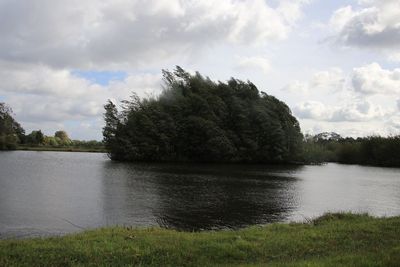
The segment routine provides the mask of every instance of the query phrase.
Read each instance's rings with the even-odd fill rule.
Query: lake
[[[105,154],[84,153],[15,151],[13,152],[0,152],[0,238],[57,235],[99,227],[116,225],[137,226],[159,226],[173,229],[194,231],[212,229],[238,228],[252,225],[276,222],[301,221],[315,217],[329,211],[367,212],[377,216],[389,216],[400,215],[400,168],[390,168],[368,167],[353,165],[328,164],[320,166],[281,166],[247,165],[118,163],[110,161]]]

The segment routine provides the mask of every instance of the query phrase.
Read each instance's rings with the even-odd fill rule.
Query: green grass
[[[339,214],[328,214],[307,223],[277,224],[257,226],[235,231],[216,231],[192,233],[154,228],[143,229],[129,228],[108,228],[89,231],[77,234],[43,239],[7,240],[0,241],[0,266],[400,266],[400,217],[386,218],[374,218],[367,215]]]
[[[102,153],[106,153],[106,152],[105,148],[90,148],[84,147],[62,146],[58,147],[48,146],[25,146],[21,145],[17,147],[17,150],[32,151],[49,151],[68,152],[87,152]]]

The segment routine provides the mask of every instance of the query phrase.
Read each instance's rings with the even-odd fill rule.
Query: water
[[[112,162],[103,154],[54,152],[0,152],[0,238],[57,235],[99,227],[112,225],[157,226],[182,230],[194,230],[236,228],[273,222],[299,221],[317,216],[329,211],[342,211],[365,212],[378,216],[387,216],[400,215],[400,169],[340,165],[336,164],[297,167],[289,166],[235,165],[135,164]]]

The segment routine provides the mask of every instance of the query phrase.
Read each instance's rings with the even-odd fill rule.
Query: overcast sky
[[[16,118],[28,132],[39,129],[52,136],[56,130],[66,130],[73,139],[101,139],[103,105],[107,99],[119,101],[128,97],[132,91],[144,97],[160,93],[161,69],[172,69],[178,65],[189,71],[198,71],[211,79],[225,81],[232,77],[252,81],[258,88],[286,102],[299,120],[303,133],[318,133],[324,131],[335,131],[344,136],[354,136],[400,134],[400,0],[362,0],[356,1],[290,0],[91,0],[0,0],[0,102],[5,102],[13,108]]]

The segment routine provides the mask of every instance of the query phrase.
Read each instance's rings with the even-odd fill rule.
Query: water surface
[[[331,164],[320,166],[295,166],[172,164],[139,164],[111,162],[105,154],[84,153],[16,151],[14,152],[0,152],[0,238],[56,235],[110,225],[156,226],[183,230],[192,230],[236,228],[273,222],[298,221],[314,217],[329,211],[342,211],[365,212],[378,216],[389,216],[400,215],[400,169]]]

